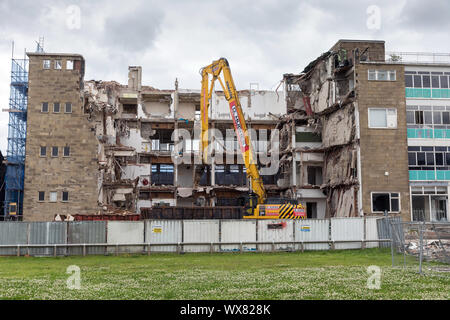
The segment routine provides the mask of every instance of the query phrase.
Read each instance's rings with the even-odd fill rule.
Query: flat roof
[[[52,56],[71,57],[78,57],[84,60],[84,58],[81,54],[71,53],[50,53],[42,52],[44,53],[36,52],[27,52],[25,53],[29,56]]]

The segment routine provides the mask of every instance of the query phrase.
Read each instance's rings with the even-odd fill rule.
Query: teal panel
[[[450,180],[450,171],[448,170],[446,171],[445,172],[445,180]]]
[[[425,171],[417,171],[417,180],[427,180],[427,172]]]
[[[434,132],[434,137],[438,139],[446,138],[445,137],[445,129],[435,129]]]
[[[441,94],[440,89],[432,89],[432,98],[441,98]]]
[[[405,88],[406,99],[407,98],[412,98],[414,97],[414,93],[413,88]]]
[[[409,180],[412,181],[418,180],[418,172],[415,170],[409,170]]]
[[[435,171],[427,170],[426,173],[426,180],[433,180],[437,179],[435,177]]]
[[[410,138],[416,138],[416,133],[415,129],[409,128],[407,130],[407,137]]]
[[[431,89],[422,89],[422,97],[427,98],[431,98]]]
[[[437,170],[436,173],[436,180],[446,180],[446,172],[442,170]]]
[[[441,98],[450,98],[450,90],[448,89],[441,89]]]

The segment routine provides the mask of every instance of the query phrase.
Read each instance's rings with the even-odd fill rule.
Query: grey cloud
[[[127,52],[137,51],[141,51],[151,47],[160,29],[163,18],[163,11],[153,4],[146,2],[142,5],[137,6],[133,11],[124,13],[118,12],[107,17],[104,27],[104,34],[103,43],[113,47],[119,50],[123,50]]]
[[[415,31],[439,31],[447,34],[450,26],[450,2],[447,0],[437,0],[429,1],[410,0],[406,4],[399,21],[399,25]]]

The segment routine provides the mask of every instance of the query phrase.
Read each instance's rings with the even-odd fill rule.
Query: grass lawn
[[[138,255],[72,257],[0,257],[0,299],[276,299],[450,299],[450,275],[420,275],[414,270],[391,268],[390,249],[368,249],[363,250],[330,251],[283,253],[254,253],[238,254],[234,253],[212,254],[154,254],[150,256]],[[67,288],[66,281],[70,275],[65,273],[69,265],[78,265],[81,270],[81,289],[71,290]],[[381,288],[377,290],[367,288],[368,273],[366,268],[371,265],[377,265],[382,269]]]

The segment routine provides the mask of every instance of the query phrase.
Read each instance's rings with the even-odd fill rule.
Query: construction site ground
[[[406,268],[392,267],[390,248],[382,249],[376,248],[361,250],[271,253],[252,253],[182,254],[123,255],[117,256],[57,257],[0,257],[0,299],[170,299],[294,299],[299,300],[316,299],[450,299],[450,273],[430,273],[423,275],[418,274],[413,261],[409,259]],[[80,269],[81,282],[79,289],[68,289],[67,280],[71,275],[66,273],[68,266],[77,265]],[[371,275],[366,269],[370,266],[377,266],[381,268],[380,289],[370,289],[366,286]],[[435,268],[441,266],[435,263],[425,263],[425,268]]]

